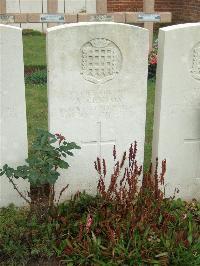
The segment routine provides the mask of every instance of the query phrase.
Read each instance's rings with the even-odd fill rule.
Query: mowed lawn
[[[28,32],[24,31],[26,32],[23,34],[24,56],[24,62],[25,66],[45,66],[46,64],[46,38],[45,34],[41,34],[38,32]]]
[[[28,128],[28,132],[29,148],[35,136],[37,128],[42,128],[47,129],[47,123],[48,119],[47,114],[47,86],[43,84],[38,85],[30,84],[26,84],[26,106],[27,110]],[[35,70],[36,67],[46,66],[46,36],[37,32],[30,32],[32,31],[23,33],[24,60],[25,68],[25,73],[28,68],[29,72],[32,66]]]
[[[36,132],[36,128],[42,128],[47,129],[47,122],[48,118],[47,113],[47,86],[43,84],[36,85],[32,84],[26,84],[26,91],[27,111],[28,127],[28,131],[29,147],[33,140]],[[24,51],[24,56],[25,70],[31,67],[42,67],[46,65],[46,36],[43,34],[30,32],[23,35]],[[151,159],[151,146],[152,142],[153,120],[154,101],[155,89],[155,81],[148,81],[148,89],[147,112],[146,132],[145,151],[145,155],[144,168],[147,169],[150,163]]]

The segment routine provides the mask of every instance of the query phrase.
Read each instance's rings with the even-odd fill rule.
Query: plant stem
[[[8,177],[9,180],[12,184],[14,188],[23,199],[29,204],[31,204],[31,202],[21,193],[17,187],[17,185],[13,182],[12,178]]]

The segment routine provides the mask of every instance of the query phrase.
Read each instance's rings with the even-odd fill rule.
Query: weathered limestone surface
[[[43,8],[42,7],[42,0],[31,0],[33,1],[25,0],[20,0],[19,5],[20,3],[20,12],[23,13],[42,13]],[[40,23],[21,23],[21,27],[24,29],[32,29],[40,31],[42,31],[42,24]]]
[[[48,30],[47,37],[48,72],[49,125],[50,132],[57,132],[63,134],[68,140],[77,142],[82,148],[70,162],[71,168],[64,173],[61,180],[58,184],[59,190],[68,183],[70,184],[70,192],[74,192],[85,189],[87,192],[96,193],[97,174],[94,168],[94,162],[97,156],[106,159],[108,163],[108,169],[112,169],[113,165],[112,152],[114,143],[116,145],[120,155],[128,148],[130,144],[136,140],[138,143],[138,159],[139,163],[143,163],[145,130],[146,110],[148,52],[148,31],[142,28],[123,24],[111,23],[82,23],[59,26]]]
[[[157,76],[155,116],[154,129],[153,152],[153,158],[158,157],[160,161],[166,158],[167,162],[166,189],[168,195],[173,195],[174,189],[179,187],[180,191],[178,196],[185,199],[200,198],[200,106],[200,23],[194,24],[187,24],[168,27],[160,29],[159,42],[159,58]]]
[[[96,0],[65,0],[65,7],[66,13],[78,13],[83,12],[92,13],[96,12]]]
[[[15,166],[23,164],[28,155],[27,133],[26,112],[25,97],[24,74],[23,54],[22,35],[21,29],[10,26],[0,25],[0,167],[2,167],[6,162],[8,165]],[[14,203],[17,205],[23,204],[23,200],[21,199],[8,181],[6,177],[0,177],[0,207],[8,205],[10,203]],[[16,182],[19,186],[21,191],[26,190],[27,184],[20,181]]]

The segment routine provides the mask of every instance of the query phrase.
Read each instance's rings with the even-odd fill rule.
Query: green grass
[[[31,34],[31,33],[29,34],[25,34],[23,35],[24,53],[24,61],[25,67],[28,66],[45,66],[46,64],[46,38],[45,34],[42,34],[38,33],[38,35]]]
[[[37,127],[38,128],[47,129],[47,90],[46,85],[34,85],[26,84],[26,98],[27,112],[28,128],[28,132],[29,148],[35,136]]]
[[[26,84],[27,113],[28,115],[28,130],[29,146],[35,136],[35,130],[38,128],[42,128],[47,129],[47,91],[46,85],[40,85]],[[25,67],[46,65],[46,48],[45,35],[39,33],[35,35],[30,33],[23,35],[24,47],[24,55]],[[144,167],[146,171],[150,163],[151,159],[151,148],[153,128],[153,115],[154,105],[155,85],[155,81],[148,81],[148,90],[147,113],[146,129],[145,152],[145,156]]]
[[[4,266],[9,265],[17,266],[22,265],[88,265],[108,266],[129,265],[140,266],[144,265],[149,266],[169,265],[174,266],[200,266],[199,220],[200,204],[195,201],[188,203],[179,200],[155,200],[153,195],[147,193],[142,196],[146,199],[142,202],[147,207],[142,207],[140,201],[133,201],[133,207],[138,204],[140,207],[139,212],[134,211],[127,205],[121,206],[118,200],[109,200],[103,197],[93,197],[83,193],[70,201],[62,204],[55,208],[51,216],[42,223],[38,221],[33,215],[31,216],[28,208],[17,208],[12,205],[7,208],[0,209],[0,265]],[[92,215],[92,223],[88,233],[85,229],[89,214]],[[139,216],[136,224],[134,219],[141,210],[144,215]],[[131,223],[134,223],[134,231],[132,231]],[[114,231],[114,242],[111,235]]]
[[[145,152],[144,165],[144,169],[147,170],[151,162],[152,143],[153,129],[153,124],[154,110],[155,92],[155,81],[151,80],[149,81],[148,82],[147,101],[146,121],[146,130],[145,135],[146,133],[145,144]]]

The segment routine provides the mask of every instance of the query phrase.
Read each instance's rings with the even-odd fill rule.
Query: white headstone
[[[41,0],[20,0],[20,9],[21,13],[37,13],[39,14],[43,12],[43,1]],[[31,29],[35,30],[42,31],[42,23],[21,23],[21,27],[24,29]]]
[[[4,12],[8,14],[11,13],[20,13],[19,2],[19,0],[6,0],[6,12]],[[9,15],[3,14],[1,15],[0,16],[0,24],[7,24],[7,25],[11,24],[13,26],[20,27],[20,24],[18,23],[13,23],[14,21],[15,20],[13,15]],[[3,17],[7,18],[4,21]]]
[[[148,31],[142,28],[123,24],[111,23],[102,23],[82,23],[59,26],[48,30],[47,37],[48,72],[49,126],[50,131],[61,133],[70,141],[76,141],[82,148],[70,162],[72,167],[66,171],[58,185],[60,189],[66,184],[70,183],[70,189],[72,193],[84,189],[88,192],[96,193],[96,189],[97,175],[94,169],[94,162],[97,156],[108,160],[108,168],[112,169],[113,165],[112,153],[114,143],[120,154],[129,147],[130,144],[136,140],[138,143],[138,159],[139,163],[143,163],[146,111],[148,40]]]
[[[84,0],[65,0],[65,7],[66,13],[73,13],[86,12],[86,1]]]
[[[20,13],[20,5],[19,0],[6,0],[6,13]]]
[[[15,166],[23,164],[28,154],[27,134],[26,115],[25,95],[24,76],[23,56],[22,35],[21,29],[10,26],[0,25],[0,99],[0,168],[6,163],[11,166]],[[22,203],[23,201],[18,195],[7,178],[3,176],[4,177],[0,177],[0,207],[5,206],[12,202],[17,205]],[[22,192],[25,188],[25,182],[16,182]]]
[[[187,24],[168,27],[160,29],[159,40],[159,57],[157,77],[155,115],[153,149],[153,158],[158,157],[160,161],[166,157],[167,162],[166,186],[167,194],[172,196],[175,188],[180,189],[179,197],[185,199],[200,198],[199,194],[200,188],[200,23],[194,24]]]
[[[68,13],[80,13],[84,12],[89,13],[96,13],[96,0],[65,0],[65,12]]]
[[[98,1],[94,0],[86,0],[86,12],[89,13],[96,13],[96,2]]]

